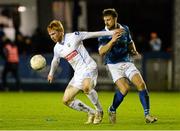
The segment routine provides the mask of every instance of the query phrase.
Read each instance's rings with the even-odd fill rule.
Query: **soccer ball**
[[[39,55],[34,55],[30,60],[30,64],[31,68],[35,70],[39,70],[43,69],[46,65],[46,60],[42,55],[38,54]]]

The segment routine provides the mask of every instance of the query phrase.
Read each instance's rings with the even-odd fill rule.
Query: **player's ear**
[[[117,23],[117,17],[114,17],[115,23]]]
[[[61,34],[64,35],[64,32],[62,30]]]

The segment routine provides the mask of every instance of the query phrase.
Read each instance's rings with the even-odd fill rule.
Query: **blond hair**
[[[52,20],[48,26],[47,25],[47,30],[53,30],[60,31],[64,32],[64,29],[62,24],[61,21],[57,20],[53,20],[53,22]]]

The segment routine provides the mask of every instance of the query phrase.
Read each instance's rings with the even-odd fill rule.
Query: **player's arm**
[[[119,38],[120,38],[123,32],[119,33],[120,32],[117,32],[113,34],[112,38],[107,44],[103,45],[102,44],[99,48],[99,53],[102,57],[104,55],[111,50],[111,49],[118,39]]]
[[[58,67],[60,61],[61,60],[55,57],[53,57],[53,59],[51,63],[51,66],[50,71],[48,75],[48,79],[47,77],[49,83],[52,83],[54,74]]]
[[[117,29],[115,30],[109,31],[105,31],[91,32],[79,32],[79,37],[80,35],[81,40],[83,40],[91,38],[95,38],[103,36],[111,36],[116,33],[120,33],[121,31],[121,29]]]
[[[136,49],[136,47],[133,41],[132,40],[128,46],[128,49],[130,53],[130,55],[131,55],[136,58],[141,58],[141,56]]]
[[[132,40],[128,46],[128,49],[131,55],[135,55],[139,53],[137,51],[135,45],[133,41]]]
[[[104,36],[110,36],[114,34],[114,31],[99,31],[97,32],[87,32],[82,35],[82,40],[89,39],[90,38],[94,38]]]

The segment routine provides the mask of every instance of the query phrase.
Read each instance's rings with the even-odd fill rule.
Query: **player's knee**
[[[90,87],[88,86],[84,86],[83,91],[86,95],[87,94],[90,92]]]
[[[143,90],[147,87],[146,86],[144,82],[140,82],[139,84],[138,82],[138,88],[139,90]]]
[[[128,93],[129,89],[130,88],[121,88],[120,91],[123,95],[126,95]]]
[[[63,98],[62,100],[63,104],[68,106],[70,104],[71,100],[66,98]]]

